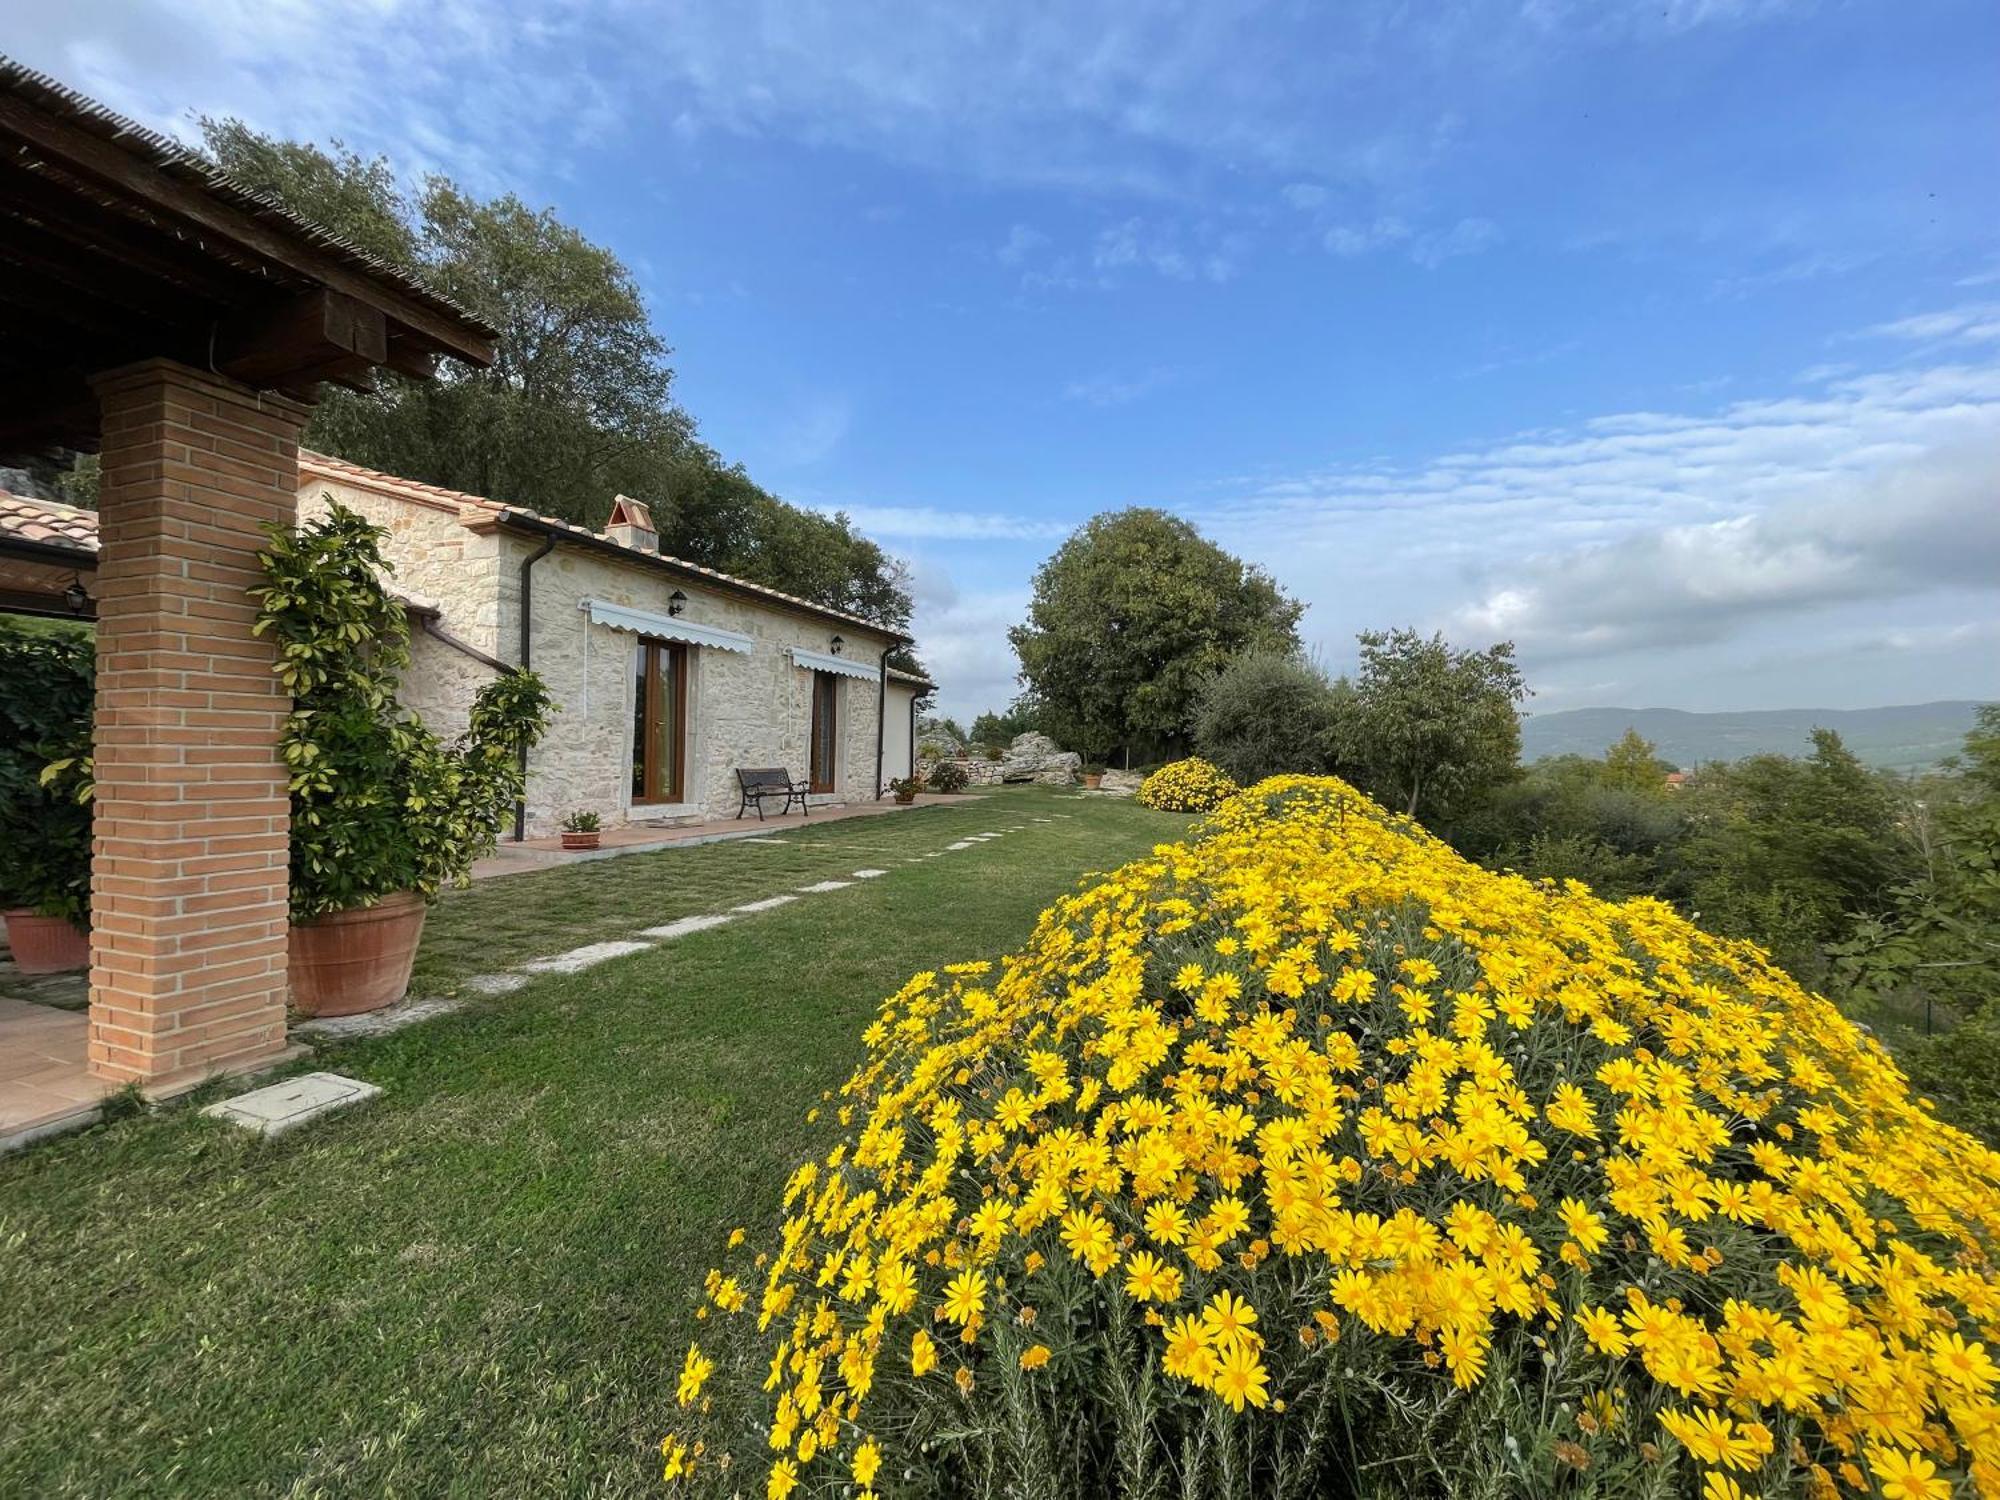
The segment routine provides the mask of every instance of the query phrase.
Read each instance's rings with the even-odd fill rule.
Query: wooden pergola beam
[[[148,208],[223,239],[298,276],[374,307],[390,319],[422,336],[438,350],[484,367],[495,357],[493,340],[471,329],[466,323],[302,241],[299,237],[173,177],[116,145],[13,96],[0,95],[0,131],[30,145],[68,171],[93,179],[118,194],[143,202]]]

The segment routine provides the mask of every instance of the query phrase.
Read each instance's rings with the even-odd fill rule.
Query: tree
[[[1355,692],[1347,681],[1330,682],[1324,672],[1301,655],[1258,652],[1236,656],[1203,684],[1197,702],[1194,740],[1198,753],[1244,785],[1281,773],[1320,774],[1341,769],[1343,738],[1352,736]]]
[[[2000,971],[2000,703],[1980,707],[1974,727],[1966,736],[1962,757],[1947,763],[1944,773],[1913,784],[1896,811],[1896,828],[1908,857],[1908,877],[1892,891],[1884,912],[1862,918],[1849,941],[1835,947],[1842,979],[1859,992],[1875,998],[1905,989],[1926,1002],[1936,1000],[1967,1014],[1993,999],[1987,1024],[2000,1030],[2000,999],[1995,998],[1994,974]]]
[[[1037,730],[1039,726],[1034,713],[1027,705],[1018,702],[1003,712],[985,711],[973,720],[969,732],[970,741],[975,744],[1006,746],[1022,734]]]
[[[1427,639],[1408,628],[1360,634],[1361,666],[1355,682],[1357,743],[1354,748],[1363,783],[1375,796],[1411,816],[1443,821],[1516,775],[1520,744],[1518,704],[1528,693],[1507,641],[1481,651],[1452,648],[1439,633]]]
[[[663,551],[903,630],[913,609],[907,571],[842,516],[800,510],[770,494],[700,440],[693,419],[673,401],[669,346],[653,327],[637,281],[621,260],[556,217],[509,195],[483,201],[439,174],[405,195],[386,159],[265,137],[234,119],[202,121],[208,153],[234,178],[384,259],[407,267],[493,325],[500,334],[495,364],[485,371],[453,366],[437,381],[411,381],[385,372],[373,396],[330,389],[306,430],[307,444],[392,473],[487,496],[591,527],[601,525],[615,493],[648,500],[660,529]],[[921,671],[915,656],[900,650],[891,665]]]
[[[1607,750],[1599,779],[1603,787],[1645,795],[1665,795],[1666,777],[1674,768],[1658,757],[1654,745],[1639,735],[1635,728],[1628,727],[1621,739]]]
[[[1886,912],[1892,890],[1911,873],[1911,857],[1898,841],[1895,802],[1883,777],[1863,766],[1832,730],[1815,729],[1812,755],[1802,759],[1767,754],[1701,770],[1681,795],[1693,828],[1683,851],[1692,881],[1691,901],[1710,930],[1754,940],[1807,982],[1820,982],[1828,945],[1844,938],[1855,920]]]
[[[1202,682],[1239,652],[1296,650],[1301,605],[1285,596],[1271,577],[1204,539],[1190,524],[1156,509],[1134,508],[1098,515],[1068,539],[1037,573],[1028,619],[1008,633],[1020,662],[1026,701],[1045,732],[1091,759],[1105,759],[1121,745],[1129,752],[1179,754],[1192,739],[1196,696]]]

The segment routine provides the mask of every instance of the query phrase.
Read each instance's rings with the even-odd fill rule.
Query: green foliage
[[[262,604],[256,632],[272,634],[279,647],[278,675],[295,701],[279,743],[290,774],[292,829],[291,905],[295,921],[366,905],[396,891],[415,890],[432,899],[447,883],[462,882],[472,862],[492,849],[500,820],[521,792],[519,757],[545,730],[551,702],[533,673],[511,673],[485,685],[474,699],[465,736],[449,745],[399,710],[394,697],[399,672],[408,662],[408,619],[380,581],[388,566],[378,550],[386,532],[334,502],[326,515],[290,533],[276,532],[261,559],[268,582],[252,592]]]
[[[489,370],[454,369],[446,380],[414,381],[384,373],[377,396],[330,390],[305,434],[309,445],[401,475],[490,497],[597,528],[618,492],[649,501],[666,552],[901,629],[913,607],[905,568],[841,516],[801,510],[769,494],[699,439],[693,419],[673,401],[669,347],[652,325],[637,279],[621,261],[546,209],[534,209],[512,195],[483,200],[436,174],[405,196],[386,160],[264,137],[237,120],[203,120],[206,149],[229,174],[384,258],[414,269],[500,331],[497,359]],[[901,651],[891,665],[921,672],[916,657]]]
[[[1619,741],[1606,751],[1600,781],[1606,788],[1657,797],[1667,795],[1665,779],[1674,768],[1656,755],[1655,746],[1640,735],[1635,728],[1628,727]]]
[[[574,810],[566,816],[561,825],[561,831],[571,833],[594,833],[600,831],[601,825],[599,814],[588,810]]]
[[[1978,1014],[1949,1031],[1902,1049],[1898,1055],[1915,1091],[1933,1100],[1943,1118],[1983,1138],[1988,1143],[2000,1149],[2000,999],[1995,999]]]
[[[1949,762],[1945,773],[1907,787],[1895,814],[1899,843],[1908,858],[1908,877],[1892,891],[1884,909],[1861,920],[1849,942],[1834,946],[1842,981],[1859,993],[1878,999],[1901,990],[1969,1014],[1995,994],[1995,973],[2000,970],[2000,705],[1985,705],[1965,739],[1963,758]]]
[[[87,632],[35,633],[0,631],[0,852],[0,908],[23,908],[87,925],[89,917],[91,838],[88,777],[94,688],[94,645]]]
[[[1040,729],[1088,756],[1107,757],[1118,746],[1177,749],[1190,743],[1200,685],[1239,652],[1295,650],[1301,605],[1285,596],[1270,577],[1201,537],[1188,523],[1159,510],[1135,508],[1098,515],[1068,539],[1037,573],[1028,620],[1010,631],[1026,689],[1025,702]]]
[[[941,760],[930,766],[924,774],[924,782],[928,790],[940,793],[955,793],[963,791],[969,783],[969,776],[962,766],[951,760]]]
[[[1451,837],[1460,851],[1495,869],[1511,869],[1534,878],[1579,879],[1610,900],[1648,894],[1675,901],[1686,894],[1679,846],[1687,831],[1681,801],[1658,790],[1631,790],[1633,779],[1624,766],[1574,755],[1546,758],[1527,767],[1520,778],[1498,788],[1454,823]]]
[[[1361,664],[1355,683],[1356,732],[1351,750],[1361,787],[1391,807],[1431,823],[1442,823],[1516,775],[1520,744],[1518,705],[1528,694],[1508,641],[1481,651],[1453,648],[1438,634],[1427,639],[1408,629],[1360,634]]]
[[[1032,708],[1024,704],[1018,703],[1003,712],[984,711],[973,720],[970,730],[970,740],[974,743],[992,746],[1007,746],[1021,734],[1040,730],[1041,726]]]
[[[1252,652],[1233,658],[1203,684],[1197,701],[1194,739],[1199,754],[1245,785],[1279,774],[1323,774],[1341,770],[1341,735],[1352,730],[1355,704],[1352,687],[1344,681],[1333,684],[1317,666],[1297,653]]]
[[[1909,853],[1898,843],[1895,805],[1885,778],[1861,765],[1831,730],[1815,730],[1813,755],[1802,760],[1765,754],[1697,774],[1680,795],[1691,829],[1682,851],[1690,882],[1688,899],[1708,929],[1757,942],[1808,983],[1824,982],[1827,946],[1843,938],[1856,918],[1883,914],[1891,891],[1911,873]]]

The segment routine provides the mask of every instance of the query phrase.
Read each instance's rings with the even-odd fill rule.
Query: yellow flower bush
[[[1210,812],[1239,791],[1236,783],[1225,773],[1204,758],[1191,757],[1164,765],[1144,778],[1135,795],[1142,805],[1160,810],[1176,812]]]
[[[700,1310],[706,1332],[679,1367],[684,1427],[663,1443],[669,1475],[722,1492],[761,1494],[908,1494],[1879,1496],[1894,1500],[2000,1495],[2000,1158],[1914,1101],[1885,1051],[1746,945],[1711,938],[1653,900],[1608,904],[1583,889],[1491,874],[1332,779],[1276,778],[1233,798],[1195,832],[1054,906],[1016,957],[913,976],[866,1030],[867,1058],[831,1103],[839,1140],[790,1177],[781,1228],[709,1275]]]

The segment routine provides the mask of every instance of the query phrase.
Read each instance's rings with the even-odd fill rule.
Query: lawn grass
[[[372,1081],[386,1091],[375,1103],[267,1143],[179,1108],[117,1122],[0,1161],[0,1495],[649,1495],[691,1304],[689,1294],[732,1224],[771,1225],[783,1176],[829,1127],[800,1124],[805,1108],[849,1072],[873,1007],[915,970],[1017,948],[1040,910],[1087,871],[1111,868],[1184,829],[1187,821],[1120,802],[1033,790],[787,834],[786,845],[713,845],[508,877],[454,895],[434,914],[420,963],[421,993],[447,989],[466,975],[875,866],[891,874],[764,912],[394,1034],[325,1048],[311,1063]],[[1024,831],[914,865],[903,862],[968,834],[1026,824]]]

